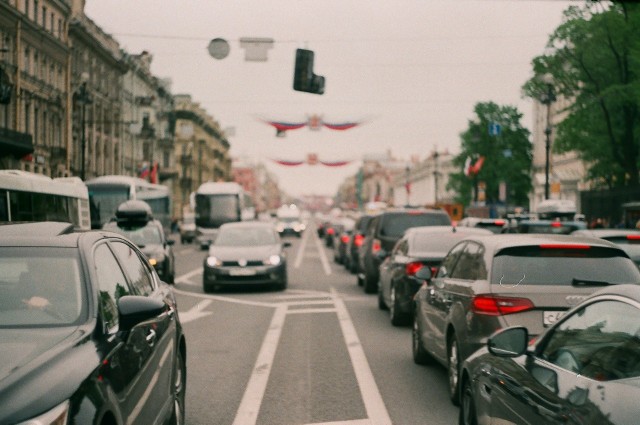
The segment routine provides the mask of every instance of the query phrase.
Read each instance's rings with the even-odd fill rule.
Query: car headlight
[[[271,255],[268,259],[264,261],[264,264],[268,265],[272,265],[274,266],[279,265],[282,261],[282,259],[280,255]]]
[[[208,256],[206,262],[207,266],[212,267],[217,267],[222,265],[222,261],[217,258],[213,256]]]
[[[31,425],[35,424],[50,425],[66,425],[68,417],[69,409],[69,403],[70,402],[66,401],[53,408],[39,416],[29,419],[16,425]]]

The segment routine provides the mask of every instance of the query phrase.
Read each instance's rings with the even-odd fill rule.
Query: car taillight
[[[552,226],[550,227],[558,228],[562,227],[562,223],[558,221],[555,221],[550,224]]]
[[[506,222],[504,221],[506,220],[495,220],[494,223],[495,225],[500,226],[504,226]]]
[[[374,254],[380,251],[382,247],[380,241],[376,239],[372,241],[372,245],[371,250]]]
[[[326,231],[328,235],[333,235],[335,234],[335,230],[332,228],[328,228]]]
[[[362,246],[364,240],[364,236],[359,234],[357,234],[354,238],[354,244],[358,247]]]
[[[627,240],[629,240],[640,241],[640,235],[627,235]]]
[[[590,249],[591,247],[590,245],[582,244],[566,243],[562,243],[554,244],[550,243],[548,244],[541,244],[538,246],[542,249]]]
[[[341,238],[340,237],[342,243],[347,244],[349,241],[349,236],[347,235],[342,235]]]
[[[405,271],[407,276],[414,276],[417,271],[424,266],[421,262],[410,262],[405,265]]]
[[[478,295],[472,299],[472,311],[477,314],[489,315],[494,316],[513,314],[533,309],[534,305],[529,299],[525,298],[499,297],[488,295]]]
[[[436,266],[432,266],[431,268],[432,276],[436,276],[438,271],[438,267]]]

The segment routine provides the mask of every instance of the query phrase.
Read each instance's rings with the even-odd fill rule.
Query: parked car
[[[76,232],[69,223],[40,222],[0,225],[0,361],[2,368],[0,375],[0,423],[5,424],[176,424],[185,423],[186,343],[171,287],[162,282],[141,251],[122,235],[100,230]]]
[[[359,265],[359,251],[363,244],[367,227],[370,222],[377,214],[370,214],[362,214],[356,221],[354,225],[354,229],[352,237],[350,239],[346,248],[345,266],[351,273],[356,274],[360,272]],[[360,283],[363,281],[359,280],[357,281]]]
[[[209,248],[208,255],[204,260],[203,287],[204,291],[208,292],[226,286],[237,285],[275,285],[283,291],[287,286],[287,263],[284,248],[291,246],[291,242],[283,242],[273,224],[255,221],[250,222],[241,222],[227,223],[220,226],[217,237]]]
[[[501,233],[507,222],[505,219],[499,218],[488,218],[470,217],[466,217],[458,222],[457,227],[474,227],[487,229],[495,233]]]
[[[146,202],[138,200],[128,200],[119,205],[116,214],[116,220],[108,222],[104,225],[103,229],[121,234],[136,244],[148,258],[149,262],[156,270],[161,279],[168,283],[175,283],[175,257],[173,251],[174,241],[166,237],[163,226],[160,221],[154,219],[150,207]]]
[[[405,325],[410,323],[413,311],[413,297],[423,282],[415,277],[416,272],[423,267],[430,267],[433,275],[435,275],[440,264],[451,247],[462,239],[470,235],[492,235],[491,231],[483,228],[442,226],[411,227],[397,243],[390,254],[380,267],[380,275],[378,295],[378,305],[380,309],[389,310],[391,323],[395,326]]]
[[[433,359],[447,367],[449,378],[449,395],[454,403],[458,402],[459,369],[462,361],[485,344],[488,337],[498,329],[516,325],[526,326],[533,337],[542,333],[544,329],[557,321],[569,308],[604,286],[627,283],[640,283],[640,271],[626,253],[616,245],[604,240],[564,235],[505,235],[471,236],[455,245],[448,253],[434,278],[420,288],[415,297],[415,310],[413,328],[413,358],[416,363],[423,364]]]
[[[361,253],[359,258],[361,271],[358,275],[359,282],[363,283],[365,293],[376,293],[378,289],[379,267],[384,257],[390,253],[395,244],[403,235],[408,228],[422,226],[451,226],[451,220],[449,216],[443,209],[427,209],[417,208],[415,209],[398,209],[385,211],[374,217],[367,229],[367,233],[364,240]]]
[[[610,229],[605,228],[601,229],[589,229],[577,230],[571,233],[572,235],[581,236],[588,236],[604,239],[619,245],[624,250],[625,250],[632,260],[640,267],[640,230],[630,229]]]
[[[528,346],[530,335],[526,327],[513,327],[502,330],[488,338],[487,345],[464,362],[461,374],[461,394],[460,425],[486,423],[526,423],[533,424],[552,423],[575,424],[637,424],[640,414],[640,342],[638,335],[640,319],[640,287],[636,285],[615,285],[603,289],[571,310],[565,317],[538,337],[534,345]]]
[[[184,215],[178,226],[180,238],[182,244],[188,243],[192,243],[196,238],[196,234],[195,213],[189,213]]]

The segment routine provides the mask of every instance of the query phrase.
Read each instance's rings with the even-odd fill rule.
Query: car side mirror
[[[389,256],[389,254],[386,250],[382,249],[381,249],[375,253],[375,256],[378,260],[383,261]]]
[[[142,322],[158,316],[162,314],[166,307],[165,302],[150,297],[134,295],[128,295],[118,298],[119,326],[121,331],[128,331],[138,324]]]
[[[433,275],[430,267],[422,267],[415,273],[414,277],[419,280],[421,280],[428,281],[432,279]]]
[[[525,353],[527,349],[529,339],[528,330],[524,327],[519,326],[503,329],[495,333],[488,339],[487,345],[490,353],[498,357],[517,357]]]

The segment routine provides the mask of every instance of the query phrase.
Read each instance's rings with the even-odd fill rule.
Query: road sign
[[[497,123],[489,123],[489,127],[488,130],[490,135],[492,136],[496,136],[500,135],[501,131],[501,125]]]

